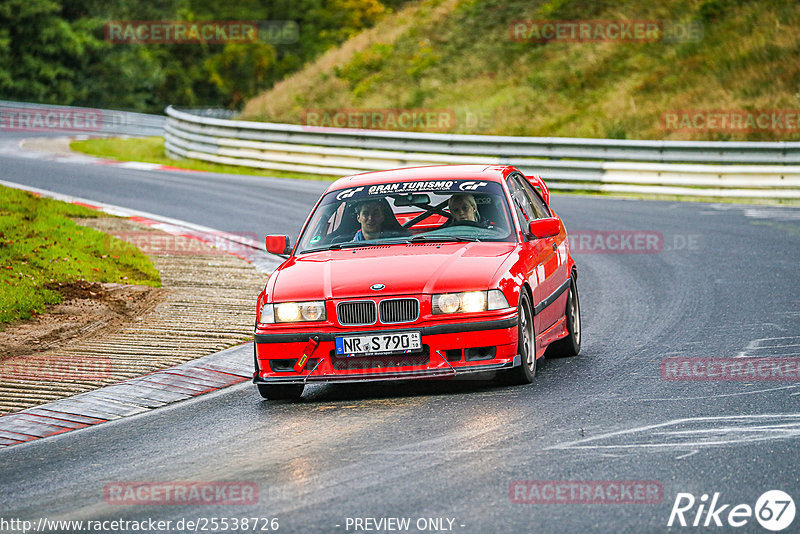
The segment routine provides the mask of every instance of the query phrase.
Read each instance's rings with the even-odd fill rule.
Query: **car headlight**
[[[488,291],[473,291],[454,293],[434,294],[432,302],[432,311],[434,314],[467,313],[479,312],[483,311],[503,309],[508,307],[508,302],[501,290],[490,290]]]
[[[263,305],[260,320],[261,323],[285,323],[309,321],[322,321],[326,320],[325,305],[323,301],[311,301],[309,302],[288,302],[271,304],[269,303]]]
[[[453,313],[459,311],[461,304],[461,300],[459,294],[440,294],[434,296],[433,313]]]

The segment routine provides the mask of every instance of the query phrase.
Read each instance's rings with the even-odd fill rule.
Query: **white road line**
[[[746,427],[721,427],[701,429],[681,430],[660,432],[656,432],[652,435],[678,436],[683,435],[704,434],[730,432],[752,432],[793,430],[800,430],[800,422],[793,424],[768,426]]]
[[[698,400],[719,398],[749,395],[795,388],[800,387],[800,385],[790,385],[788,386],[784,386],[744,392],[736,393],[712,395],[707,396],[689,397],[652,398],[640,399],[634,399],[642,402],[663,401],[677,401]],[[800,393],[795,393],[794,395],[800,394]]]
[[[800,347],[800,336],[783,336],[779,337],[772,337],[760,338],[749,341],[747,345],[743,350],[738,352],[734,357],[737,358],[744,358],[754,356],[752,352],[760,350],[777,349],[781,349],[795,347]],[[793,356],[800,355],[800,350],[791,350],[786,354],[774,354],[771,356]],[[775,343],[766,343],[771,341],[779,341]]]
[[[122,168],[140,170],[157,170],[162,166],[159,164],[142,162],[128,161],[126,162],[121,162],[115,166]]]
[[[559,444],[548,447],[542,450],[591,449],[626,449],[649,448],[659,449],[670,448],[704,447],[754,441],[762,441],[772,439],[783,439],[800,435],[800,414],[756,414],[752,415],[701,417],[677,419],[658,424],[642,426],[624,430],[606,433],[601,435]],[[773,430],[772,425],[765,427],[763,425],[747,427],[722,427],[723,432],[743,435],[745,433],[758,432],[757,436],[732,437],[728,439],[709,441],[675,442],[660,443],[656,442],[598,445],[590,443],[610,438],[617,438],[641,433],[646,438],[655,438],[671,433],[677,434],[683,431],[647,432],[667,427],[685,424],[693,424],[705,422],[712,423],[731,423],[740,422],[745,425],[749,422],[758,423],[767,419],[775,419],[792,422],[787,424],[793,428],[784,430],[775,429],[780,435],[763,435]],[[710,433],[715,429],[708,429]]]

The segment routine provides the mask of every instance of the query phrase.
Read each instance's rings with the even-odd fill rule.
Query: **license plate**
[[[399,354],[417,352],[422,348],[420,332],[395,332],[383,334],[373,334],[358,336],[347,336],[335,337],[336,355],[346,355],[350,356],[365,355]]]

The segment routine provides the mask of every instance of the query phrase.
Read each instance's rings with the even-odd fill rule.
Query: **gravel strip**
[[[4,373],[0,365],[0,415],[22,410],[174,366],[242,343],[252,338],[256,298],[268,278],[247,261],[215,249],[193,238],[173,235],[123,218],[82,219],[81,223],[107,233],[125,235],[134,232],[140,245],[142,235],[153,235],[152,243],[169,243],[168,250],[145,251],[161,274],[165,297],[149,313],[111,331],[106,330],[70,341],[58,348],[46,350],[26,357],[31,372]]]

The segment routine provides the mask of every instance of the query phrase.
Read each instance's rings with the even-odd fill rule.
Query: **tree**
[[[0,97],[15,100],[160,112],[168,104],[187,106],[241,107],[245,100],[266,89],[320,54],[375,23],[387,10],[380,0],[238,0],[234,3],[223,3],[216,0],[25,0],[0,0]],[[268,42],[216,44],[122,44],[105,41],[103,29],[107,22],[115,20],[237,20],[279,24],[283,21],[299,29],[296,42]],[[405,0],[387,0],[395,8]]]
[[[260,91],[268,87],[270,80],[271,69],[276,61],[277,55],[274,47],[266,43],[231,43],[226,45],[223,51],[206,59],[205,68],[209,75],[211,82],[215,84],[221,93],[231,100],[225,103],[232,107],[237,108],[243,105],[246,99],[253,97]]]
[[[0,5],[0,95],[7,99],[53,103],[73,102],[84,89],[78,81],[71,64],[80,62],[85,53],[85,42],[93,37],[75,30],[59,16],[60,7],[57,2],[50,0],[4,0]]]

